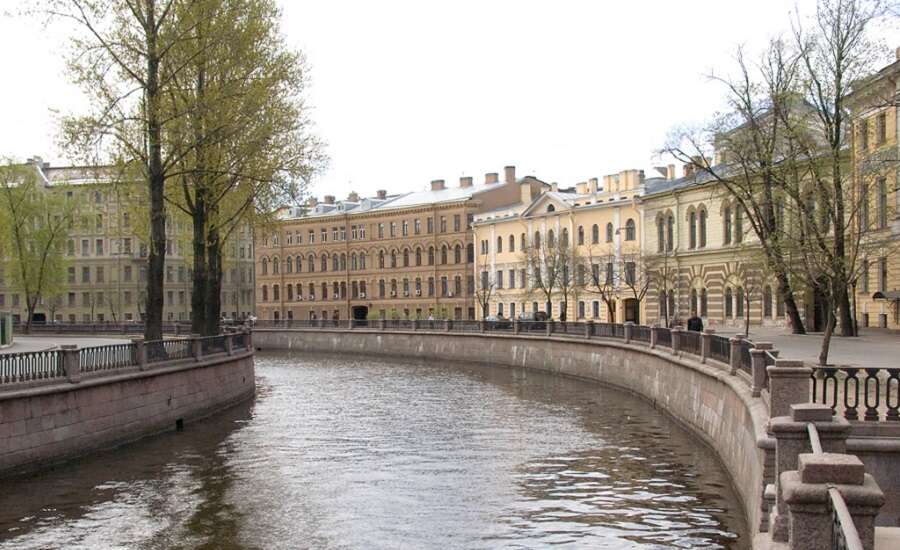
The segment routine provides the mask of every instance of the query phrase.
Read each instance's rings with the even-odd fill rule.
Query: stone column
[[[759,397],[763,388],[765,387],[766,377],[766,353],[773,349],[772,343],[766,342],[757,342],[750,351],[752,368],[752,382],[751,389],[753,397]]]
[[[711,345],[712,339],[715,333],[714,329],[706,328],[701,335],[701,363],[706,363],[707,359],[710,355],[711,351]]]
[[[134,347],[135,361],[140,370],[146,370],[148,365],[147,360],[147,350],[144,338],[133,338],[131,341]]]
[[[79,353],[77,345],[61,345],[60,347],[62,355],[63,367],[68,382],[73,383],[79,383],[81,379],[81,374],[79,360]]]
[[[678,355],[680,351],[681,347],[681,338],[682,328],[677,326],[670,329],[671,337],[671,350],[673,355]]]
[[[885,501],[884,494],[872,476],[866,473],[863,463],[854,455],[828,453],[814,454],[804,454],[798,456],[799,470],[783,472],[779,479],[785,502],[789,510],[789,546],[791,550],[815,550],[832,547],[836,525],[833,516],[841,517],[841,513],[835,507],[830,494],[831,489],[836,490],[842,498],[850,517],[844,519],[855,526],[864,550],[875,550],[875,518]]]
[[[650,341],[649,345],[650,349],[655,349],[658,339],[658,329],[660,328],[655,324],[650,327]]]
[[[589,338],[593,337],[594,333],[594,321],[592,320],[588,320],[585,324],[585,337],[589,339]]]
[[[824,452],[841,453],[846,452],[846,441],[851,428],[848,420],[833,415],[829,406],[809,403],[791,405],[789,415],[771,418],[767,428],[776,440],[775,457],[775,476],[776,484],[780,483],[780,475],[785,472],[797,470],[799,454],[812,452],[808,426],[811,422],[816,428]],[[771,532],[774,541],[784,542],[788,541],[788,513],[781,485],[776,485],[776,506],[771,524]]]
[[[812,373],[812,368],[806,366],[800,361],[777,359],[774,364],[766,368],[769,381],[770,405],[769,418],[790,415],[790,405],[795,404],[806,403],[810,401],[810,377]]]
[[[245,339],[246,344],[248,352],[253,351],[253,341],[252,334],[253,334],[252,330],[248,327],[245,331],[246,334]]]
[[[630,321],[624,323],[624,340],[626,344],[630,343],[633,337],[634,323]]]
[[[203,353],[202,352],[202,340],[200,334],[192,333],[190,337],[192,345],[192,352],[193,356],[196,361],[201,361]]]
[[[233,336],[229,333],[224,336],[225,340],[225,348],[226,354],[230,356],[233,355],[234,348]]]
[[[729,357],[730,361],[730,374],[734,375],[740,368],[740,362],[741,358],[740,353],[740,349],[741,343],[744,337],[741,333],[733,336],[729,339],[730,345],[730,353]]]

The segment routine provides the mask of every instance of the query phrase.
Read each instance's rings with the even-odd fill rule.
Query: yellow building
[[[286,210],[271,234],[257,236],[256,262],[258,315],[264,319],[301,319],[430,318],[474,319],[476,310],[472,272],[474,253],[470,225],[476,213],[516,202],[520,195],[514,167],[508,166],[501,182],[497,173],[487,173],[483,182],[475,184],[472,177],[461,177],[458,186],[448,188],[443,180],[434,180],[426,191],[395,194],[379,191],[375,197],[361,198],[354,192],[341,202],[328,195],[322,203],[312,198],[305,207]],[[540,183],[527,176],[520,181]]]
[[[848,102],[853,116],[853,165],[857,196],[863,199],[857,214],[864,252],[861,256],[860,272],[855,287],[854,299],[859,327],[875,327],[900,329],[900,260],[898,246],[900,239],[900,201],[898,173],[900,169],[900,141],[898,133],[898,99],[900,95],[900,49],[898,49],[898,60],[887,66],[854,91]]]
[[[519,202],[514,205],[476,215],[473,227],[477,246],[474,267],[480,316],[495,315],[510,318],[542,311],[555,319],[613,321],[641,321],[644,284],[642,265],[640,202],[644,187],[643,171],[629,170],[604,177],[602,186],[596,178],[567,189],[558,189],[557,185],[521,185]],[[556,284],[550,284],[551,272],[556,272]]]

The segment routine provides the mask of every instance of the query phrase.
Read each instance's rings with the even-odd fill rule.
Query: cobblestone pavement
[[[61,336],[63,335],[41,336],[24,336],[16,334],[14,337],[13,345],[8,348],[0,349],[0,354],[32,352],[52,349],[60,345],[77,345],[80,347],[97,346],[115,344],[123,342],[123,338],[109,337]]]
[[[851,365],[875,367],[889,367],[900,368],[900,334],[893,332],[862,329],[861,336],[853,338],[836,336],[832,338],[828,362],[837,365]],[[784,328],[751,326],[749,338],[754,341],[772,342],[776,349],[781,350],[780,356],[787,359],[795,359],[817,364],[822,340],[822,334],[794,335],[786,332]],[[738,329],[729,327],[716,328],[716,333],[722,335],[730,335],[743,332]]]

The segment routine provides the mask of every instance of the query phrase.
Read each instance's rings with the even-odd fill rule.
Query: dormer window
[[[550,213],[554,212],[555,210],[555,206],[551,204],[547,208],[547,212]]]

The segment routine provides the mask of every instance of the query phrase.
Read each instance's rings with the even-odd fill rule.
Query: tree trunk
[[[204,334],[206,322],[205,298],[207,290],[208,281],[206,247],[206,214],[205,193],[203,189],[197,188],[195,195],[194,210],[192,214],[193,234],[192,240],[193,258],[193,269],[191,307],[192,311],[191,322],[191,332],[195,334]]]
[[[159,60],[157,49],[158,28],[155,18],[155,6],[152,2],[148,8],[147,35],[147,82],[144,99],[147,119],[148,157],[148,180],[150,204],[150,236],[148,266],[146,318],[144,338],[149,341],[162,339],[162,325],[164,302],[163,297],[166,248],[166,224],[164,194],[166,178],[163,167],[161,145],[162,126],[160,121]]]
[[[839,312],[841,332],[840,332],[841,336],[857,336],[854,325],[849,293],[846,290],[846,285],[840,290],[839,303]]]
[[[828,364],[828,359],[830,347],[830,343],[834,330],[836,319],[834,313],[834,308],[829,304],[827,320],[819,356],[819,365],[824,366]]]
[[[218,334],[220,330],[221,303],[222,262],[220,237],[217,229],[211,228],[208,235],[207,260],[207,283],[205,301],[205,312],[206,322],[203,334],[207,336]]]
[[[786,314],[789,320],[793,334],[806,334],[805,326],[799,312],[795,299],[794,294],[787,277],[785,273],[780,271],[776,275],[778,282],[779,291],[784,301]]]

